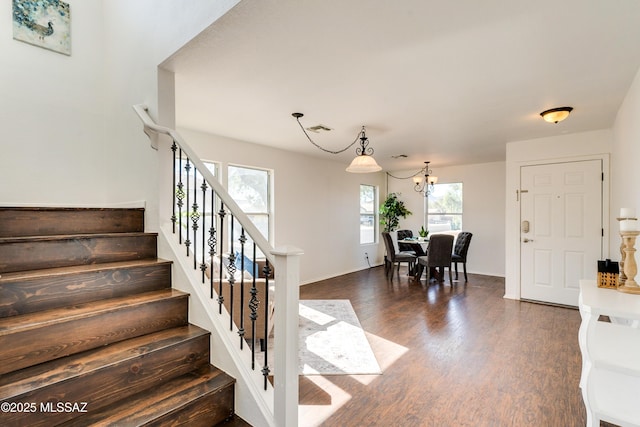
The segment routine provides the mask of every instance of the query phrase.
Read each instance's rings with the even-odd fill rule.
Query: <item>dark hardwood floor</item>
[[[381,376],[300,376],[300,426],[512,426],[561,427],[584,426],[586,417],[579,387],[581,357],[577,339],[580,317],[577,310],[504,299],[504,279],[470,274],[466,286],[462,280],[451,285],[432,282],[428,287],[424,278],[418,282],[407,276],[405,267],[391,280],[387,279],[382,266],[300,287],[300,299],[349,299],[366,333],[383,372]]]

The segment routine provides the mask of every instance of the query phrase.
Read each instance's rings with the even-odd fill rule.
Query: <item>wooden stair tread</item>
[[[171,264],[171,261],[155,258],[148,258],[136,260],[122,261],[94,264],[88,264],[32,270],[4,273],[0,277],[0,286],[4,283],[43,277],[53,277],[84,272],[98,271],[121,268],[154,265]]]
[[[142,305],[152,301],[161,300],[169,298],[184,297],[188,296],[187,293],[173,289],[164,289],[156,291],[148,292],[139,294],[91,302],[69,307],[65,307],[38,312],[4,318],[0,318],[0,337],[16,331],[23,331],[39,327],[46,324],[51,325],[85,317],[94,316],[101,313],[111,312],[123,307],[131,307],[137,305]]]
[[[209,335],[208,331],[193,325],[185,325],[133,338],[106,346],[76,354],[12,372],[0,376],[0,400],[4,400],[77,377],[87,375],[94,371],[100,370],[150,353],[199,336]]]
[[[151,390],[140,393],[96,411],[90,411],[85,416],[81,416],[60,425],[63,426],[84,426],[96,423],[103,425],[128,425],[137,426],[146,424],[176,411],[184,405],[195,401],[203,396],[212,394],[231,386],[235,383],[234,379],[217,368],[209,365],[169,381]],[[228,416],[232,414],[233,409],[229,407],[231,411]]]
[[[78,240],[100,238],[120,238],[125,237],[148,236],[157,236],[159,233],[149,232],[121,232],[117,233],[105,233],[83,234],[73,234],[53,235],[35,236],[13,237],[4,237],[0,238],[0,244],[7,243],[41,242],[42,241],[71,240]]]

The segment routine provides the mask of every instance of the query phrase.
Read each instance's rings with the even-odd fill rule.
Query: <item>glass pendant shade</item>
[[[561,108],[556,108],[544,111],[540,114],[544,120],[550,123],[557,123],[567,118],[573,109],[572,107],[559,107]]]
[[[347,172],[354,173],[369,173],[381,171],[382,169],[377,163],[373,157],[369,155],[357,155],[351,163],[346,169]]]

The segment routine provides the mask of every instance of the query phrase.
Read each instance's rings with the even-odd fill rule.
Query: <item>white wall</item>
[[[611,229],[615,231],[619,230],[619,224],[615,218],[621,207],[630,207],[635,208],[637,213],[640,213],[640,74],[639,70],[617,115],[613,130],[612,182]],[[620,244],[620,237],[614,231],[611,235],[611,258],[619,261],[620,255],[616,253],[616,249]]]
[[[0,40],[0,113],[3,127],[0,161],[0,205],[33,205],[84,206],[112,205],[147,202],[147,229],[156,230],[158,224],[157,153],[150,149],[139,120],[132,111],[132,104],[146,103],[156,116],[158,109],[158,65],[187,41],[230,9],[239,0],[192,0],[187,4],[173,0],[85,0],[70,1],[72,50],[71,57],[13,40],[11,25],[12,2],[0,2],[0,10],[5,22]]]
[[[505,298],[520,299],[520,229],[519,225],[520,217],[519,203],[516,198],[516,192],[520,187],[520,168],[524,165],[546,163],[557,160],[567,161],[571,159],[602,158],[605,164],[604,203],[607,208],[609,204],[609,184],[611,180],[608,173],[613,136],[611,130],[601,130],[589,132],[572,134],[507,143],[506,183],[505,192],[506,211],[505,218],[505,241],[506,257]],[[608,253],[608,238],[605,240],[605,254]],[[605,223],[605,237],[611,232]],[[608,211],[604,212],[606,218]]]
[[[47,50],[12,39],[12,1],[0,2],[0,13],[3,22],[0,43],[0,114],[3,131],[0,147],[0,205],[100,205],[106,202],[105,190],[108,180],[104,158],[106,153],[103,132],[103,51],[104,47],[101,0],[71,2],[71,19],[72,51],[70,56]]]
[[[384,174],[380,173],[372,174],[351,174],[344,171],[346,165],[313,157],[190,130],[178,129],[181,135],[204,160],[221,162],[223,170],[228,163],[274,170],[274,246],[293,245],[302,249],[305,253],[301,258],[301,284],[308,283],[367,268],[365,252],[369,255],[371,265],[382,264],[383,244],[359,245],[359,184],[378,185],[383,195]]]
[[[208,0],[192,0],[188,2],[178,2],[174,0],[110,0],[102,2],[105,26],[105,86],[106,142],[109,146],[103,159],[111,168],[107,185],[107,198],[112,201],[145,200],[147,209],[147,229],[157,230],[159,223],[167,218],[159,218],[159,184],[158,165],[163,154],[150,150],[148,138],[143,134],[141,122],[133,112],[132,105],[144,103],[149,107],[151,115],[166,126],[173,127],[173,116],[160,117],[159,101],[167,99],[171,102],[172,94],[160,93],[158,65],[196,35],[236,4],[239,0],[222,0],[213,2]]]
[[[505,272],[504,233],[505,195],[503,190],[505,185],[505,162],[500,162],[444,167],[431,166],[434,176],[438,177],[438,183],[463,182],[463,230],[473,232],[473,237],[469,250],[467,268],[469,272],[497,276],[504,276]],[[399,192],[407,208],[414,213],[405,219],[401,219],[399,228],[413,229],[415,236],[424,222],[424,196],[414,191],[412,179],[400,180],[388,177],[389,192]],[[407,177],[416,171],[415,170],[391,172],[394,176]]]

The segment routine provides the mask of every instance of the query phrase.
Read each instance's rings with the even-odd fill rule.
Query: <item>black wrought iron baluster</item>
[[[187,156],[185,165],[186,177],[186,212],[185,210],[186,217],[185,221],[186,229],[186,238],[184,242],[186,249],[186,256],[189,257],[189,249],[191,242],[189,238],[189,221],[190,217],[189,206],[189,176],[191,167],[189,158]]]
[[[223,283],[222,279],[223,273],[223,267],[224,267],[222,255],[223,254],[224,232],[224,217],[226,213],[224,210],[224,203],[221,202],[220,210],[218,214],[220,218],[219,231],[219,240],[220,244],[219,251],[219,260],[220,264],[219,275],[219,291],[218,295],[219,313],[220,315],[222,312],[222,308],[224,300],[223,293],[222,295]]]
[[[240,323],[238,326],[238,334],[240,338],[240,349],[243,349],[245,332],[244,325],[244,314],[245,310],[244,305],[244,289],[245,283],[244,279],[245,263],[245,247],[246,239],[244,227],[241,227],[241,233],[239,241],[240,243],[240,249],[241,263],[240,261],[242,276],[241,274],[240,289],[240,308],[239,306],[240,313],[239,317],[240,319]],[[255,271],[251,271],[252,278],[255,274]]]
[[[249,316],[251,321],[251,367],[253,371],[255,368],[255,353],[256,331],[256,322],[258,315],[258,310],[260,302],[257,296],[256,279],[255,274],[252,279],[252,286],[250,291],[251,297],[248,306],[250,310]],[[253,260],[255,266],[255,261],[256,245],[254,241],[253,246]]]
[[[178,210],[178,222],[179,240],[179,244],[182,244],[182,213],[183,201],[185,194],[183,188],[184,188],[182,180],[182,150],[180,147],[179,154],[179,182],[177,187],[176,194]]]
[[[264,321],[264,366],[262,370],[262,373],[264,377],[264,388],[266,391],[268,382],[268,377],[270,370],[267,363],[268,359],[268,348],[269,326],[269,278],[272,271],[268,260],[267,258],[264,269],[263,270],[265,278],[265,287],[264,304],[263,311],[265,316]],[[254,263],[255,261],[255,252],[254,254]]]
[[[206,235],[206,220],[207,216],[206,211],[206,192],[208,188],[206,181],[203,175],[203,181],[201,186],[202,192],[202,208],[203,212],[202,217],[202,243],[201,247],[202,251],[202,260],[200,265],[200,269],[202,274],[202,283],[205,284],[206,260],[206,255],[205,246],[207,242]]]
[[[177,219],[176,214],[176,159],[177,145],[174,139],[172,144],[171,149],[173,153],[173,170],[172,191],[173,195],[172,196],[172,214],[171,219],[173,226],[173,232],[175,235],[176,229],[176,223]]]
[[[193,267],[195,271],[197,268],[197,232],[199,227],[198,223],[201,216],[199,210],[199,206],[197,202],[198,189],[197,184],[197,176],[199,173],[196,167],[194,167],[193,170],[194,179],[193,177],[193,195],[194,201],[193,201],[191,217],[193,234],[193,250],[194,254],[193,261]]]
[[[215,199],[216,195],[214,190],[212,188],[211,193],[211,226],[209,230],[209,238],[207,242],[209,246],[210,272],[210,298],[214,298],[214,270],[213,268],[215,263],[216,247],[217,242],[216,233],[216,229],[215,225],[216,221],[215,212]]]
[[[229,283],[229,311],[230,319],[229,330],[233,330],[234,297],[235,279],[235,274],[237,270],[235,263],[236,257],[235,258],[234,233],[234,222],[235,224],[234,216],[231,214],[229,218],[230,223],[229,252],[229,261],[227,271],[228,269]]]

